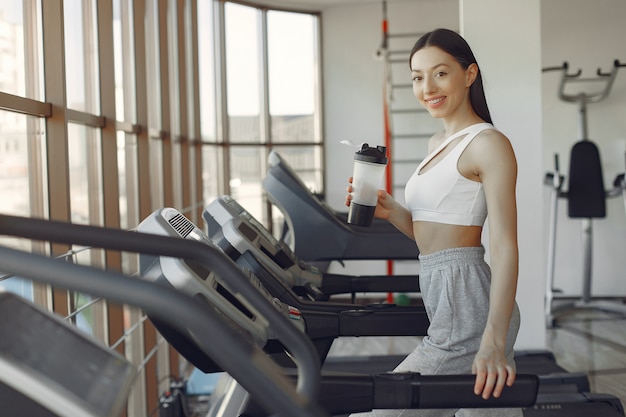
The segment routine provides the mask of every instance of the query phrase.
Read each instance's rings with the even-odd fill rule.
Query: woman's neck
[[[472,125],[486,122],[473,112],[472,112],[465,117],[458,117],[458,115],[452,118],[444,119],[443,124],[446,138],[453,134],[463,129]]]

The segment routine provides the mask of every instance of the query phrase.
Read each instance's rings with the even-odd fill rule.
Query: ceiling
[[[320,10],[326,7],[339,5],[363,3],[379,3],[382,5],[383,0],[248,0],[249,3],[253,3],[261,5],[293,9]],[[406,0],[387,0],[387,2],[396,1],[408,1]]]

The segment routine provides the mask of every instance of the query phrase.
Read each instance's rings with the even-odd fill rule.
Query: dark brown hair
[[[463,69],[467,69],[472,63],[478,65],[471,49],[469,45],[465,39],[457,33],[448,29],[436,29],[421,36],[417,41],[410,52],[409,61],[409,65],[412,58],[415,53],[425,47],[434,46],[439,48],[452,56],[461,65]],[[470,88],[470,102],[474,111],[476,112],[478,116],[488,123],[492,123],[492,121],[486,100],[480,69],[478,71],[476,79]]]

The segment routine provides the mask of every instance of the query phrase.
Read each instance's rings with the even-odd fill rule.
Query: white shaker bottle
[[[385,169],[387,164],[386,147],[384,146],[369,147],[368,143],[364,143],[359,151],[355,153],[354,158],[353,179],[352,186],[353,190],[351,203],[350,203],[347,223],[359,226],[370,226],[373,220],[378,197],[378,191],[381,187]]]

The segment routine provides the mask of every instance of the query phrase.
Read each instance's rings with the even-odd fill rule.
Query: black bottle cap
[[[360,161],[381,164],[387,164],[388,160],[386,154],[386,147],[379,145],[375,147],[369,147],[368,143],[363,143],[360,150],[355,153],[354,159]]]

